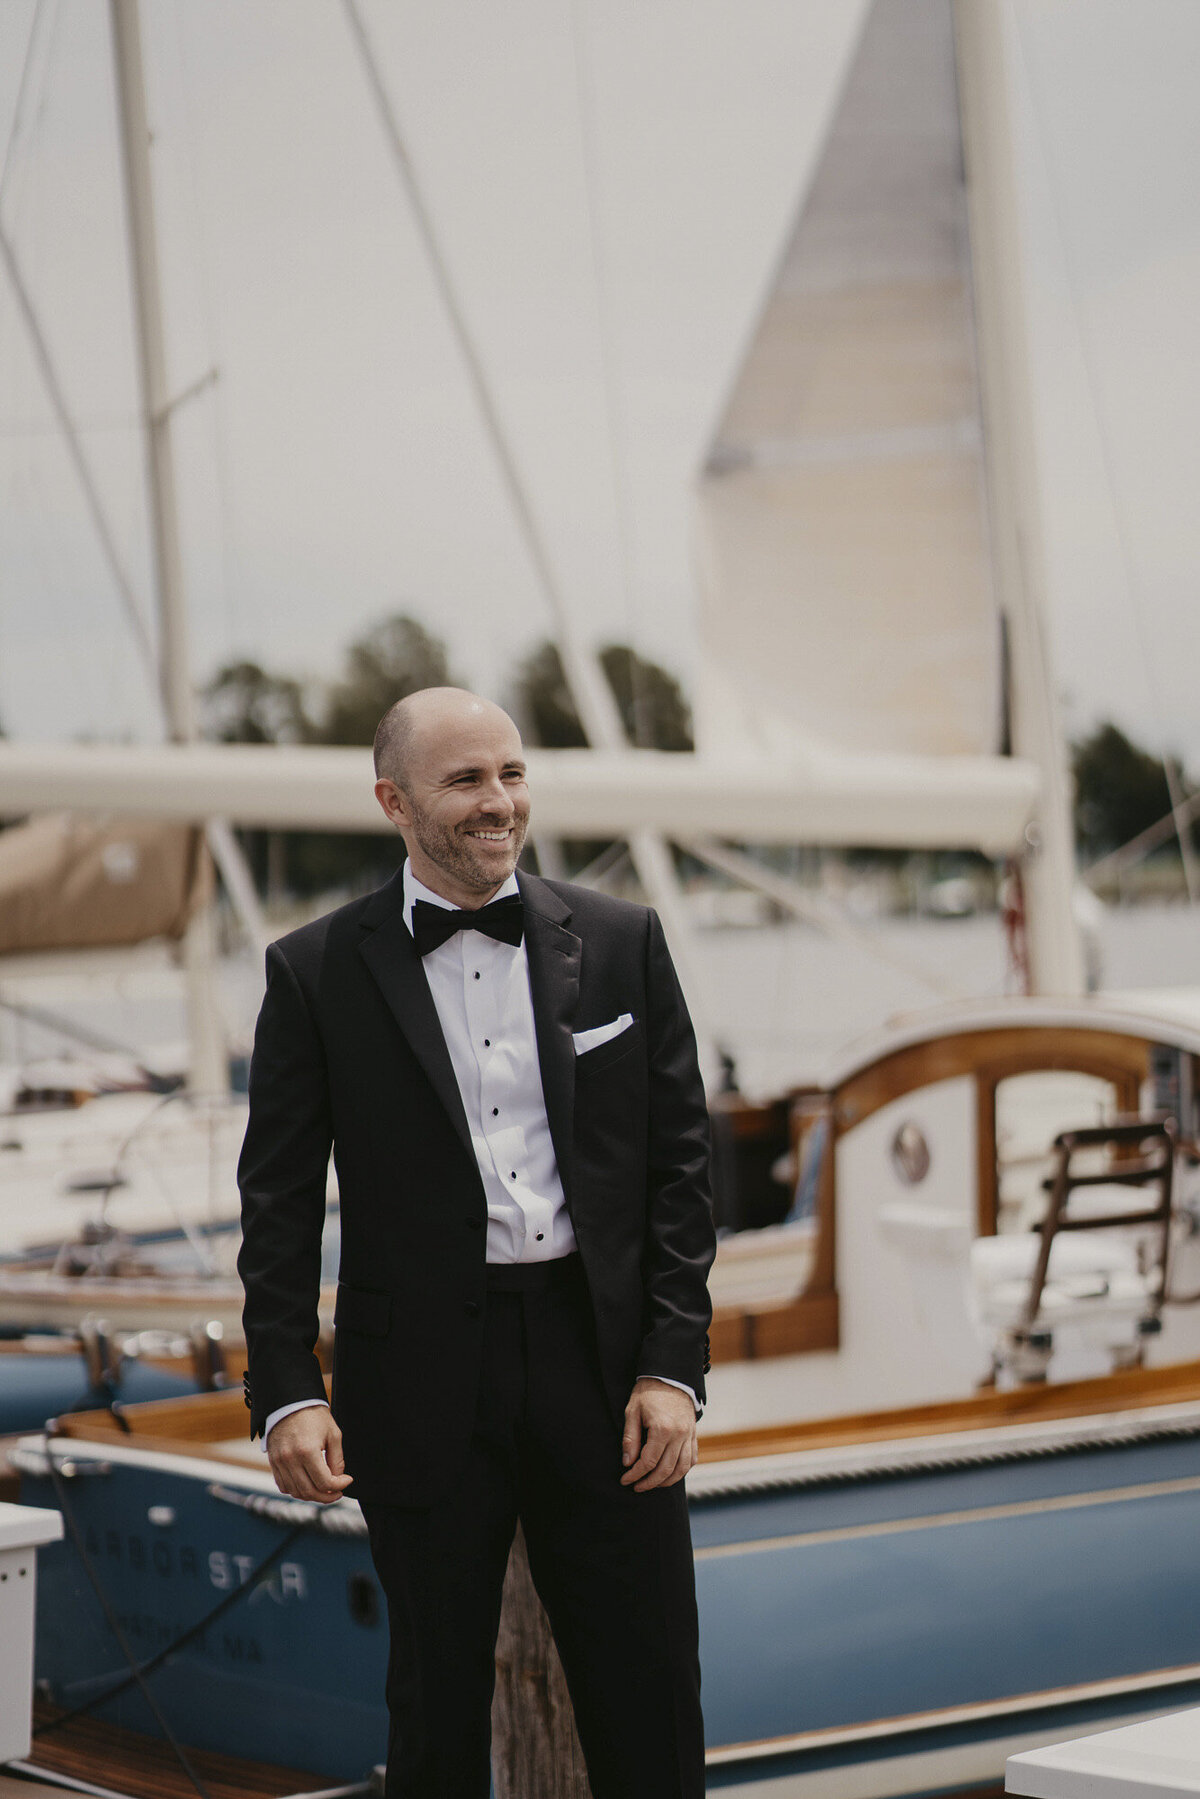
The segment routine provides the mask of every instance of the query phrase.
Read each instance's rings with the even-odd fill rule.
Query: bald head
[[[449,686],[422,689],[396,702],[381,719],[374,738],[374,764],[377,778],[387,778],[406,790],[411,786],[410,771],[416,757],[441,742],[450,743],[461,733],[483,726],[508,726],[521,744],[515,724],[499,706],[466,690]]]

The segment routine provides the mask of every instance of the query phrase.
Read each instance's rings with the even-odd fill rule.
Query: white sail
[[[699,495],[703,588],[701,725],[708,742],[783,748],[812,739],[850,751],[988,754],[1000,747],[998,631],[990,585],[964,179],[950,0],[874,0],[816,175],[717,431]]]

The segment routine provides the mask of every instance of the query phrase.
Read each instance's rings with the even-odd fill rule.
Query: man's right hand
[[[323,1405],[313,1405],[290,1413],[273,1426],[267,1440],[267,1453],[277,1488],[286,1495],[327,1505],[340,1498],[352,1479],[344,1473],[341,1433],[329,1409]]]

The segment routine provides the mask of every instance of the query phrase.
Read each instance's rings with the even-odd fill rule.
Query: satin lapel
[[[544,1100],[559,1171],[568,1205],[572,1196],[575,1075],[575,1054],[572,1032],[578,999],[582,942],[559,921],[570,918],[570,911],[550,889],[531,879],[519,879],[526,904],[526,939],[530,984]]]
[[[401,907],[397,906],[360,946],[361,953],[395,1019],[442,1102],[461,1140],[474,1161],[474,1148],[456,1077],[420,958],[405,923]]]

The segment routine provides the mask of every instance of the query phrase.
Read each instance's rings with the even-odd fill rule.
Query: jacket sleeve
[[[703,1404],[711,1308],[706,1281],[715,1253],[710,1177],[710,1139],[707,1107],[692,1026],[659,919],[650,912],[646,954],[646,978],[649,1080],[647,1223],[644,1268],[646,1325],[638,1369],[639,1376],[662,1376],[690,1386]]]
[[[246,1292],[243,1319],[249,1365],[246,1387],[253,1436],[260,1434],[270,1413],[294,1401],[326,1398],[325,1383],[314,1352],[318,1331],[321,1243],[332,1132],[328,1084],[323,1045],[298,981],[279,944],[267,950],[267,986],[257,1024],[249,1080],[249,1118],[238,1170],[241,1195],[242,1243],[237,1266]]]

